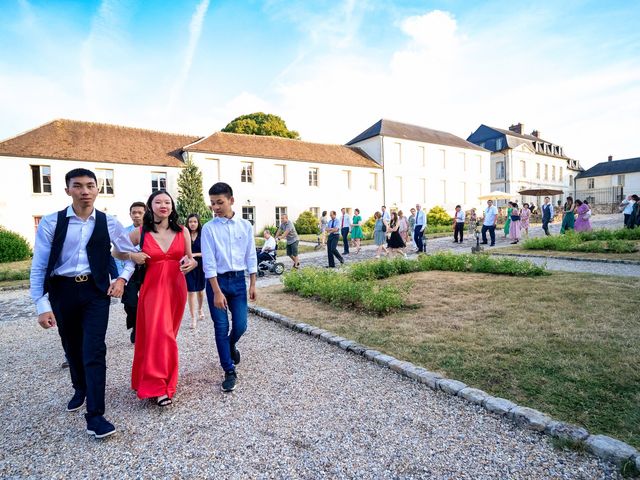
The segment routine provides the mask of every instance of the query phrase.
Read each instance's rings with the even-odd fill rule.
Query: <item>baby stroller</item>
[[[283,263],[277,261],[277,246],[275,251],[267,252],[268,257],[258,262],[258,277],[265,277],[266,272],[275,273],[276,275],[280,275],[284,272],[285,268]]]

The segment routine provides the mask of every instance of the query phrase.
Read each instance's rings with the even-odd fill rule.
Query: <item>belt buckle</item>
[[[78,283],[82,283],[88,281],[88,274],[83,274],[79,275],[76,275],[74,278],[75,282]]]

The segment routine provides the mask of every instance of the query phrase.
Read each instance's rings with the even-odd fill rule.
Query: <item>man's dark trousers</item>
[[[349,254],[349,243],[348,239],[349,231],[350,231],[349,227],[344,227],[342,228],[341,229],[341,233],[343,241],[343,254]]]
[[[328,261],[329,267],[335,267],[335,256],[342,263],[344,262],[343,258],[338,251],[337,247],[339,240],[339,235],[336,233],[331,233],[328,238],[327,243]]]
[[[550,235],[548,227],[548,225],[551,219],[550,209],[549,207],[545,208],[543,204],[542,210],[543,214],[542,215],[542,227],[546,235],[548,236]]]
[[[424,234],[423,227],[422,225],[416,225],[414,228],[414,240],[416,244],[418,252],[426,252],[426,244],[424,244],[423,238]]]
[[[102,416],[105,411],[106,356],[105,336],[107,331],[110,297],[98,289],[90,275],[87,281],[77,283],[74,277],[56,277],[51,278],[49,294],[52,310],[56,318],[58,329],[69,366],[72,383],[75,390],[86,393],[87,409],[87,417]]]
[[[454,239],[455,241],[459,241],[461,243],[463,242],[464,230],[464,225],[466,225],[462,222],[456,222],[455,226],[454,235]]]
[[[491,246],[495,245],[495,225],[490,226],[484,225],[483,224],[481,232],[482,238],[482,243],[486,245],[487,241],[486,233],[488,230],[490,235],[491,241]]]

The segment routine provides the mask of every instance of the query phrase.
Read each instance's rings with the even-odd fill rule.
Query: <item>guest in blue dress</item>
[[[203,307],[205,283],[205,279],[202,262],[201,245],[201,230],[202,228],[198,214],[190,214],[187,218],[187,227],[190,233],[192,253],[198,264],[196,268],[186,274],[186,278],[188,294],[188,302],[191,319],[191,329],[196,329],[198,319],[204,319]]]

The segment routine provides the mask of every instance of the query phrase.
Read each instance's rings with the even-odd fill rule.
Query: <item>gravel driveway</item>
[[[58,367],[63,357],[57,332],[41,330],[32,316],[10,321],[4,317],[13,305],[21,310],[27,291],[1,292],[4,319],[0,325],[3,396],[0,412],[0,477],[5,478],[207,478],[470,478],[554,478],[619,478],[614,467],[587,455],[553,450],[547,437],[515,427],[511,423],[459,399],[436,392],[349,353],[255,317],[250,317],[250,328],[240,345],[243,360],[239,368],[240,387],[230,395],[219,392],[221,373],[217,363],[210,319],[201,324],[196,332],[184,327],[179,336],[181,362],[178,392],[174,406],[162,410],[149,402],[138,401],[129,387],[132,353],[121,305],[113,304],[108,335],[107,417],[117,425],[118,433],[105,441],[91,440],[85,433],[82,412],[67,413],[64,408],[71,394],[68,372]]]

